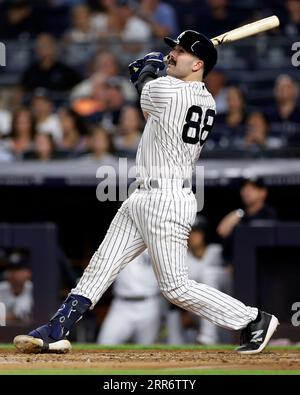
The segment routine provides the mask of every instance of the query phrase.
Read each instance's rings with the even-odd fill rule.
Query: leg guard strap
[[[73,325],[82,318],[83,314],[89,309],[92,304],[90,300],[80,295],[76,295],[70,294],[59,309],[55,314],[50,320],[51,331],[49,336],[55,340],[61,340],[66,336]]]

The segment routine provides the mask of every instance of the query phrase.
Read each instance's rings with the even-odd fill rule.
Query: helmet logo
[[[198,43],[200,43],[200,41],[197,41],[191,45],[191,49],[194,53],[194,46]]]

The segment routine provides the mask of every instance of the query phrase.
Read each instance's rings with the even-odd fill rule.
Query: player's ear
[[[198,71],[202,68],[204,68],[204,62],[202,60],[198,59],[197,58],[194,62],[192,69],[194,72]]]

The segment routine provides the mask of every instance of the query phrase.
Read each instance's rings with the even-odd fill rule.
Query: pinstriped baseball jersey
[[[196,199],[190,187],[186,188],[181,180],[192,177],[192,169],[199,156],[203,145],[211,130],[215,114],[215,103],[203,82],[186,82],[169,76],[156,79],[146,84],[142,90],[141,103],[143,111],[148,114],[147,121],[137,154],[137,179],[157,178],[161,180],[180,179],[181,182],[158,182],[155,188],[147,182],[141,183],[142,187],[136,190],[123,204],[113,220],[104,240],[96,252],[73,293],[85,296],[95,305],[101,296],[125,265],[148,248],[154,270],[160,289],[165,297],[179,306],[205,318],[218,325],[233,329],[243,328],[257,316],[257,309],[246,306],[241,302],[207,285],[198,283],[189,279],[186,261],[187,242],[190,230],[196,214]]]
[[[143,112],[149,114],[142,138],[139,145],[137,155],[137,178],[151,177],[155,178],[182,179],[191,178],[194,165],[198,159],[203,145],[213,125],[215,113],[215,101],[206,88],[204,83],[199,81],[186,82],[167,75],[149,82],[144,86],[141,97],[141,105]]]

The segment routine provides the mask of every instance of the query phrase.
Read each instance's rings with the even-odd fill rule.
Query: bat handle
[[[165,55],[167,56],[164,56],[163,61],[166,63],[168,63],[169,57],[169,55]]]

